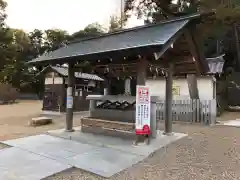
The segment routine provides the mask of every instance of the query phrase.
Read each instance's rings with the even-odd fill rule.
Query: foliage
[[[80,38],[87,38],[96,36],[105,33],[106,31],[100,24],[96,23],[90,24],[86,28],[75,33],[70,36],[66,31],[59,29],[49,29],[44,31],[37,29],[29,33],[24,32],[23,30],[15,29],[10,28],[6,25],[5,20],[7,16],[5,12],[5,8],[7,7],[7,4],[4,0],[0,0],[0,63],[0,83],[9,84],[23,91],[33,91],[40,94],[43,90],[44,77],[40,75],[36,76],[42,69],[44,67],[30,67],[26,65],[26,62],[43,54],[54,50],[66,45],[69,41],[73,41]],[[80,66],[85,70],[89,69],[88,63],[82,63]]]
[[[7,4],[4,0],[0,0],[0,82],[12,84],[15,88],[25,89],[29,87],[36,92],[42,91],[43,87],[43,77],[34,75],[39,73],[42,69],[41,67],[30,67],[26,66],[26,62],[47,52],[52,51],[60,47],[64,46],[71,41],[98,36],[108,31],[111,32],[122,28],[125,24],[130,11],[135,11],[138,15],[146,20],[146,23],[154,23],[161,20],[188,14],[195,12],[207,11],[215,9],[216,13],[216,17],[207,22],[202,27],[201,26],[205,41],[205,51],[208,56],[212,55],[216,53],[216,48],[219,44],[225,47],[220,49],[234,56],[230,50],[236,51],[232,27],[233,22],[239,22],[240,16],[239,8],[240,2],[239,0],[178,0],[174,3],[170,0],[126,0],[125,13],[122,20],[118,17],[112,16],[109,23],[109,29],[104,29],[100,24],[96,23],[90,24],[82,30],[80,30],[70,35],[66,31],[58,29],[41,30],[37,29],[29,33],[23,31],[18,29],[13,29],[7,26],[5,22],[6,16],[5,9]],[[89,64],[83,61],[78,67],[85,71],[89,71]]]
[[[82,30],[79,31],[72,34],[70,38],[70,40],[76,40],[88,38],[95,37],[100,35],[104,33],[105,32],[104,28],[99,24],[97,23],[94,23],[90,24]]]
[[[207,11],[212,11],[212,10],[216,11],[216,22],[220,22],[219,21],[227,23],[232,20],[238,20],[240,15],[239,8],[240,2],[237,0],[210,0],[212,1],[206,0],[175,0],[177,1],[167,0],[126,0],[125,8],[125,12],[133,11],[133,10],[137,11],[138,16],[145,18],[145,20],[153,22],[157,22],[163,19],[167,19],[171,17],[177,17],[193,13]]]
[[[127,17],[125,14],[122,18],[117,16],[111,16],[110,19],[109,28],[109,32],[111,32],[121,29],[126,25]]]
[[[18,93],[17,89],[12,87],[10,84],[0,84],[0,104],[4,103],[15,102],[16,98],[17,100]]]
[[[68,41],[70,36],[69,35],[67,32],[59,29],[49,29],[44,32],[45,36],[45,40],[44,44],[46,48],[47,51],[52,51],[57,49],[67,44]]]
[[[216,16],[204,22],[201,26],[201,34],[205,42],[205,52],[207,56],[211,56],[215,54],[219,54],[223,52],[223,50],[227,51],[231,49],[229,45],[235,46],[233,37],[232,26],[234,22],[239,23],[240,17],[240,0],[179,0],[175,1],[169,0],[126,0],[125,11],[126,13],[136,11],[139,17],[140,18],[144,18],[146,23],[154,23],[164,19],[168,19],[172,17],[178,17],[180,16],[198,12],[216,11]],[[230,34],[227,39],[230,40],[225,43],[226,38],[226,34]],[[225,46],[222,48],[217,48],[220,46]]]

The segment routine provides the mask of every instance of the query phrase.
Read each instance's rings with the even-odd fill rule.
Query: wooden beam
[[[189,64],[191,63],[187,64],[176,64],[175,66],[175,70],[178,69],[185,69],[185,71],[189,70],[190,69],[194,69],[196,72],[195,64],[193,63]]]
[[[197,82],[197,78],[195,74],[188,74],[187,77],[187,81],[189,90],[190,98],[193,99],[199,99],[199,94]]]
[[[181,30],[178,32],[171,38],[165,43],[159,52],[155,52],[154,54],[155,60],[157,60],[171,47],[175,42],[183,33],[183,31]]]
[[[199,61],[200,57],[197,50],[196,46],[193,40],[193,38],[190,31],[188,30],[186,30],[185,36],[188,42],[189,48],[191,52],[194,63],[195,61],[195,66],[197,74],[201,74],[201,66],[202,66],[200,62]]]
[[[196,66],[197,72],[198,74],[203,73],[205,73],[209,71],[209,67],[205,57],[204,54],[203,46],[200,43],[201,40],[199,39],[196,27],[191,27],[190,29],[186,30],[186,31],[185,35],[187,39],[189,44],[189,48],[192,54],[195,59]]]
[[[147,77],[147,74],[148,62],[145,58],[141,58],[139,61],[139,63],[137,65],[137,85],[145,85]]]
[[[188,49],[188,45],[187,43],[187,47],[181,48],[178,47],[183,45],[181,45],[175,44],[174,48],[172,50],[172,48],[167,51],[164,55],[164,58],[168,58],[169,56],[174,57],[172,56],[177,57],[188,56],[188,58],[191,54],[190,50],[188,50],[189,48]]]

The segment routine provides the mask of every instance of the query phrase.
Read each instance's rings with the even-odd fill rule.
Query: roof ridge
[[[193,19],[199,17],[205,13],[194,13],[194,14],[183,16],[177,17],[170,19],[164,20],[157,23],[153,23],[151,24],[138,26],[130,28],[120,30],[108,33],[103,34],[98,36],[91,37],[83,39],[79,39],[71,42],[67,45],[69,45],[77,43],[100,38],[117,34],[119,34],[135,30],[151,27],[160,25],[165,24],[172,23],[172,22],[188,20],[189,19]]]

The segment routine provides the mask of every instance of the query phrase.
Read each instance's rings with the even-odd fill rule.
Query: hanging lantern
[[[125,72],[125,68],[123,64],[122,67],[122,71]]]
[[[109,73],[109,67],[108,67],[104,69],[104,73]]]
[[[149,69],[150,71],[151,73],[152,71],[152,67],[151,65]]]
[[[158,76],[159,72],[157,66],[156,69],[156,73]]]

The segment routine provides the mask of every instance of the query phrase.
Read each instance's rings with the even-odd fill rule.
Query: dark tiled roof
[[[78,72],[75,72],[75,77],[77,78],[91,80],[99,81],[103,81],[105,80],[100,77],[94,74],[90,74]],[[50,67],[61,75],[67,77],[68,75],[68,69],[63,67],[52,66]]]
[[[77,57],[80,59],[90,55],[103,53],[136,48],[154,46],[159,46],[163,45],[171,38],[180,30],[187,25],[190,20],[201,17],[201,13],[188,16],[182,17],[175,19],[166,21],[156,24],[144,26],[128,29],[107,34],[97,37],[76,42],[70,44],[57,50],[41,56],[31,61],[30,63],[43,62],[54,60],[58,60],[71,57]]]
[[[221,73],[223,72],[223,68],[224,64],[225,61],[223,57],[225,55],[220,55],[222,56],[218,56],[213,58],[207,58],[207,60],[209,67],[210,71],[208,72],[211,74]]]

